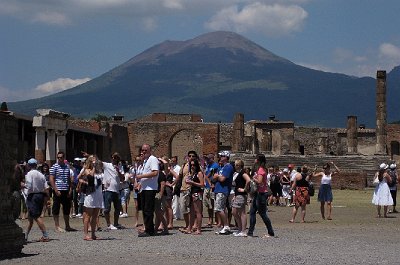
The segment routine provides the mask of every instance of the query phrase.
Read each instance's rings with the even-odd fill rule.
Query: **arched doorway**
[[[174,156],[178,156],[178,163],[181,164],[185,163],[184,159],[188,151],[192,150],[196,151],[198,155],[202,155],[203,151],[203,140],[201,136],[193,130],[184,129],[177,132],[171,137],[170,146],[170,157]]]
[[[391,149],[391,158],[393,159],[394,156],[396,156],[400,155],[400,145],[398,141],[391,141],[390,145]]]

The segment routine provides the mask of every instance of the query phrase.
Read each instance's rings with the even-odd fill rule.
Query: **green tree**
[[[96,115],[90,119],[93,120],[94,120],[98,122],[104,121],[108,121],[112,119],[111,118],[106,116],[106,115],[101,114],[97,113],[98,114],[94,114]]]
[[[8,107],[6,102],[2,102],[1,104],[0,111],[8,111]]]

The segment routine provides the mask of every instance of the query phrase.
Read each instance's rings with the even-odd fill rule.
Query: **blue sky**
[[[34,0],[0,0],[0,31],[1,37],[0,62],[0,101],[16,101],[40,97],[70,88],[99,76],[135,56],[150,47],[166,40],[188,40],[204,33],[219,30],[225,30],[237,32],[274,53],[295,63],[319,70],[343,73],[356,76],[375,76],[378,69],[390,72],[394,66],[400,65],[400,32],[397,27],[400,23],[400,1],[396,0],[198,0]]]

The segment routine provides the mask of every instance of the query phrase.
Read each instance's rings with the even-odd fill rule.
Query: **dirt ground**
[[[150,238],[138,238],[133,218],[133,204],[130,205],[128,218],[121,218],[120,222],[126,229],[108,232],[99,232],[98,236],[105,240],[87,242],[83,242],[82,219],[72,218],[71,225],[79,231],[61,234],[54,232],[54,223],[51,217],[45,217],[45,224],[50,232],[51,242],[41,243],[35,241],[40,235],[38,228],[34,225],[30,241],[24,248],[22,256],[11,260],[0,260],[0,264],[40,264],[50,261],[54,264],[65,264],[75,260],[81,264],[104,263],[112,257],[115,264],[124,264],[134,261],[138,264],[195,264],[207,262],[222,262],[226,264],[263,264],[267,263],[294,264],[354,264],[358,263],[369,264],[399,264],[398,246],[400,238],[400,214],[389,214],[389,218],[376,218],[376,207],[371,204],[373,189],[358,191],[334,190],[333,213],[333,220],[322,220],[316,196],[312,197],[311,204],[307,206],[306,223],[300,223],[299,213],[295,223],[289,223],[293,207],[270,206],[268,214],[271,219],[277,238],[264,239],[260,238],[265,232],[265,228],[260,218],[257,219],[255,238],[238,238],[231,236],[219,236],[214,233],[217,229],[205,229],[200,236],[184,235],[176,229],[172,230],[170,235]],[[183,225],[183,221],[175,221],[174,225],[178,227]],[[23,220],[21,225],[25,228],[28,221]],[[101,226],[104,227],[105,220],[101,217]],[[205,213],[203,224],[207,222]]]

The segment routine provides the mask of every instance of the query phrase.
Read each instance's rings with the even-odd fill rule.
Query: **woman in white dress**
[[[375,174],[375,178],[377,178],[378,182],[374,191],[372,202],[373,204],[377,206],[377,217],[380,218],[381,216],[381,208],[383,205],[384,209],[384,215],[385,219],[387,217],[388,207],[389,205],[393,205],[393,201],[388,184],[391,180],[390,176],[387,172],[388,165],[384,163],[383,162],[380,166],[379,171]]]
[[[84,209],[85,213],[84,218],[84,240],[93,240],[97,239],[95,234],[97,221],[100,209],[104,208],[104,203],[103,199],[102,186],[103,175],[102,164],[93,156],[89,156],[85,163],[83,172],[79,175],[79,181],[84,188],[82,190],[85,194],[84,205]],[[91,228],[91,235],[89,235],[89,223]]]

